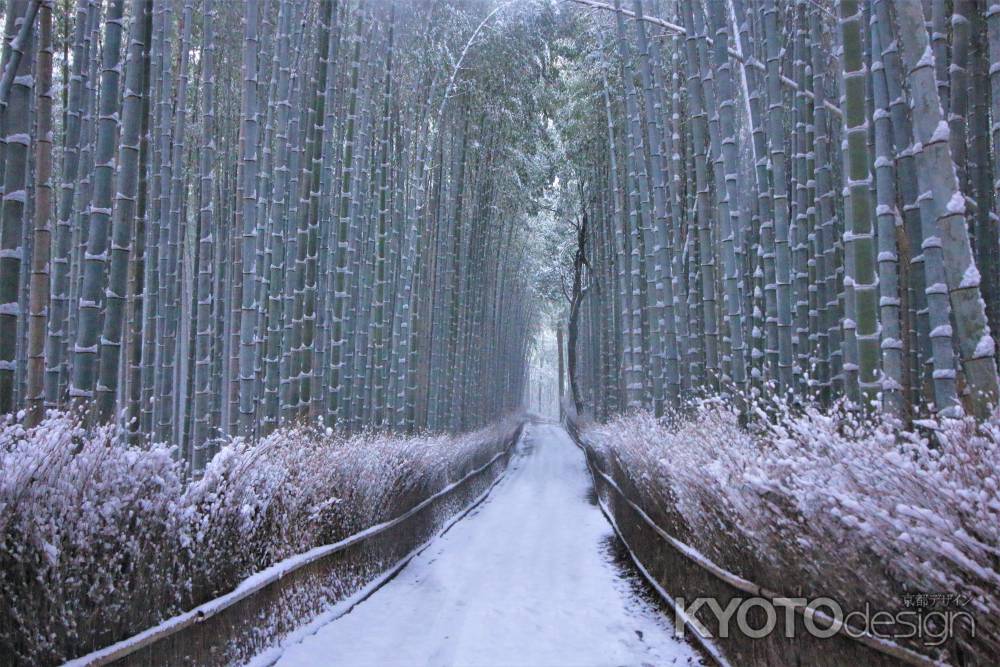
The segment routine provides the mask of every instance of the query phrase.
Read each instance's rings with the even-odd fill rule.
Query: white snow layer
[[[965,196],[959,191],[955,191],[949,201],[947,207],[947,212],[950,214],[964,214],[966,210],[965,205]]]
[[[506,475],[484,503],[413,559],[396,577],[350,613],[322,627],[299,642],[285,646],[277,665],[288,667],[307,665],[464,665],[582,665],[698,664],[698,653],[675,637],[669,620],[636,594],[606,551],[611,530],[601,513],[586,498],[590,484],[583,456],[558,425],[529,426]]]
[[[964,274],[958,289],[964,288],[977,287],[980,285],[981,276],[974,262],[971,260]]]
[[[948,124],[945,120],[941,120],[938,124],[930,139],[929,139],[927,143],[932,143],[942,141],[948,141],[950,138],[950,128]]]
[[[988,333],[981,337],[974,351],[973,358],[984,358],[994,356],[995,352],[995,344],[991,335]]]

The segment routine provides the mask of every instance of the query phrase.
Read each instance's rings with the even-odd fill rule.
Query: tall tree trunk
[[[12,412],[17,404],[15,377],[18,342],[17,332],[20,315],[19,291],[21,271],[21,258],[24,251],[23,226],[27,195],[29,130],[29,110],[32,92],[32,7],[37,7],[37,2],[29,6],[24,0],[13,0],[8,9],[8,25],[16,36],[10,46],[9,59],[4,70],[4,80],[10,79],[10,92],[0,119],[5,136],[3,144],[3,199],[0,205],[0,414]],[[12,22],[9,17],[21,17]],[[0,88],[0,103],[4,91]]]
[[[114,417],[116,403],[124,324],[129,258],[134,227],[138,188],[141,118],[144,97],[143,56],[147,38],[145,33],[144,0],[133,0],[131,13],[133,22],[125,70],[125,89],[121,115],[122,129],[118,154],[119,162],[110,252],[110,275],[106,297],[103,330],[100,343],[100,362],[96,401],[96,416],[102,422]]]
[[[27,373],[27,424],[32,425],[39,423],[44,411],[45,349],[49,295],[49,266],[51,246],[52,192],[52,99],[52,67],[53,61],[52,18],[52,1],[46,0],[39,10],[39,42],[37,68],[36,111],[37,116],[35,156],[36,182],[32,256],[28,330]]]
[[[918,168],[922,173],[921,189],[930,194],[928,205],[936,218],[946,286],[931,282],[927,293],[947,291],[953,313],[959,351],[969,392],[968,403],[973,414],[984,418],[997,403],[998,385],[994,343],[989,331],[980,289],[980,274],[973,260],[966,222],[965,201],[952,166],[948,124],[942,119],[940,102],[933,77],[935,61],[923,27],[923,15],[919,4],[903,3],[896,7],[903,62],[910,76],[914,140],[920,143],[920,150],[915,150]],[[949,369],[935,369],[934,376],[945,376]],[[939,409],[948,409],[948,405],[939,405]],[[931,239],[925,238],[925,247]]]

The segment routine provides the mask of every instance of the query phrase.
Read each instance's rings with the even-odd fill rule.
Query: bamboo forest
[[[1000,0],[0,0],[0,665],[752,665],[997,665],[1000,648]]]

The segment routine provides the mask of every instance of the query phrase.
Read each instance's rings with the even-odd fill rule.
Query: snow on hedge
[[[331,543],[399,514],[491,458],[517,425],[514,419],[462,436],[367,433],[349,436],[302,426],[283,429],[253,444],[237,439],[226,444],[212,460],[201,479],[187,484],[173,450],[165,446],[131,447],[110,427],[84,428],[67,415],[54,413],[33,429],[11,419],[0,426],[0,652],[3,664],[53,664],[122,639],[233,588],[239,581],[277,561],[322,544]]]
[[[909,594],[960,594],[967,603],[959,608],[975,617],[975,638],[966,623],[958,623],[957,638],[947,646],[984,659],[1000,654],[1000,415],[978,426],[970,419],[924,420],[919,431],[903,431],[889,419],[860,419],[845,409],[793,411],[778,409],[747,427],[741,426],[733,406],[706,400],[685,416],[659,420],[645,412],[622,417],[603,425],[586,424],[583,434],[613,469],[617,468],[634,483],[645,504],[665,529],[729,570],[785,595],[830,596],[849,609],[902,609]]]

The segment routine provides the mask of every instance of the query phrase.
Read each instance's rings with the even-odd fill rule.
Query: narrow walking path
[[[648,602],[639,597],[608,551],[611,530],[598,508],[586,500],[591,485],[582,454],[559,426],[545,424],[529,426],[505,477],[484,503],[409,563],[399,575],[348,614],[285,648],[277,664],[286,667],[306,665],[377,665],[546,666],[698,664],[699,658],[693,648],[674,638],[670,622]]]

